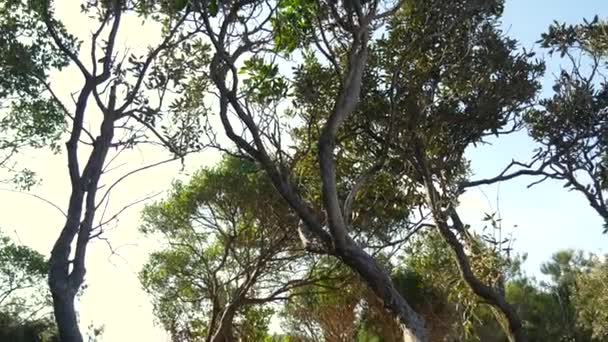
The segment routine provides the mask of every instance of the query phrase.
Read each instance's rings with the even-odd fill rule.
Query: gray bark
[[[236,20],[237,8],[227,14],[218,34],[214,34],[214,26],[203,16],[210,39],[216,51],[210,66],[212,80],[220,92],[220,118],[226,134],[235,144],[258,162],[266,172],[277,190],[311,232],[321,243],[326,253],[334,255],[339,258],[361,277],[364,281],[382,301],[384,306],[398,321],[404,332],[405,341],[422,342],[428,341],[424,320],[414,312],[392,283],[391,279],[375,260],[350,238],[338,196],[335,170],[334,151],[335,137],[341,126],[354,110],[358,103],[363,72],[366,66],[370,22],[374,17],[373,13],[359,16],[355,26],[348,25],[353,40],[349,54],[348,66],[341,85],[341,90],[333,110],[324,126],[318,143],[323,195],[323,203],[328,223],[329,233],[307,203],[300,197],[288,170],[270,157],[262,140],[263,135],[250,113],[243,106],[237,96],[238,84],[235,62],[247,49],[246,42],[231,55],[226,48],[225,36],[229,26]],[[251,139],[247,140],[235,131],[228,117],[228,105],[232,108],[238,118],[251,135]],[[226,83],[228,71],[232,73],[230,90]]]
[[[336,250],[336,253],[343,262],[359,274],[362,279],[378,298],[380,298],[385,309],[391,313],[396,319],[404,334],[404,341],[419,342],[429,341],[425,325],[424,319],[415,312],[394,286],[391,279],[372,257],[350,239],[348,239],[347,248]]]

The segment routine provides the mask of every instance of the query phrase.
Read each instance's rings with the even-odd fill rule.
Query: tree
[[[175,341],[211,341],[262,340],[265,336],[273,302],[288,300],[300,292],[300,287],[314,283],[318,277],[315,273],[317,268],[315,260],[305,255],[291,229],[299,223],[274,192],[266,179],[251,161],[227,157],[214,169],[202,169],[186,184],[176,183],[167,199],[145,208],[143,231],[151,235],[160,235],[165,248],[152,254],[140,274],[145,289],[152,295],[156,315]]]
[[[563,250],[553,254],[552,260],[542,265],[541,272],[546,275],[550,276],[551,282],[545,285],[558,304],[559,311],[558,318],[561,326],[562,336],[562,340],[590,341],[591,339],[589,332],[577,327],[577,314],[576,309],[573,304],[574,297],[577,292],[577,279],[580,274],[588,272],[589,267],[593,264],[593,257],[584,255],[583,251]]]
[[[353,341],[357,330],[358,310],[361,303],[366,296],[365,286],[350,272],[331,260],[325,259],[325,264],[321,271],[327,273],[331,271],[333,277],[299,289],[298,294],[285,304],[281,312],[282,328],[289,337],[296,341],[326,341],[330,342]]]
[[[117,154],[145,141],[166,146],[176,159],[205,146],[205,139],[222,151],[257,163],[280,196],[276,201],[292,209],[294,221],[287,225],[290,235],[273,226],[272,234],[282,232],[291,239],[298,235],[306,251],[334,257],[360,277],[400,326],[404,340],[423,341],[430,339],[424,321],[392,279],[377,250],[402,243],[423,226],[435,229],[452,251],[461,274],[470,290],[503,314],[510,340],[526,341],[526,332],[515,308],[504,297],[504,279],[491,268],[477,268],[475,256],[486,251],[461,220],[457,211],[458,198],[466,188],[526,174],[546,175],[546,168],[557,168],[567,154],[565,173],[553,171],[552,178],[564,179],[584,194],[599,213],[605,204],[602,192],[603,159],[602,93],[592,94],[590,127],[600,127],[584,145],[585,154],[559,152],[557,159],[546,149],[537,156],[543,168],[506,174],[510,168],[493,180],[469,181],[464,150],[489,136],[507,134],[520,128],[523,113],[534,136],[546,136],[543,120],[534,120],[542,111],[530,110],[539,87],[537,79],[544,69],[529,53],[516,51],[516,43],[497,28],[504,1],[320,1],[138,1],[114,0],[86,3],[82,11],[98,20],[98,28],[92,33],[90,54],[79,53],[74,39],[56,22],[50,1],[36,1],[20,7],[48,34],[55,55],[78,69],[85,78],[73,110],[69,110],[45,83],[51,102],[64,112],[63,120],[71,122],[66,150],[71,187],[65,225],[51,252],[49,279],[58,327],[63,340],[81,342],[73,301],[84,280],[87,242],[103,233],[107,220],[96,218],[97,209],[109,202],[109,192],[125,177],[120,177],[99,196],[100,179]],[[130,14],[162,25],[161,42],[140,56],[126,54],[115,43],[123,19]],[[237,260],[248,253],[233,247],[230,238],[209,244],[197,252]],[[195,267],[181,251],[156,254],[155,266],[177,270],[174,266]],[[207,124],[210,103],[216,104],[220,122],[231,144],[226,145],[214,139],[215,133]],[[605,52],[601,30],[587,29],[577,39],[599,55]],[[218,338],[228,338],[237,311],[223,310]],[[568,89],[544,105],[550,111],[571,100]],[[280,65],[294,56],[300,56],[295,74],[286,73]],[[587,187],[574,176],[585,168],[594,183]],[[257,279],[257,270],[246,267],[236,278]],[[234,300],[251,289],[237,279]],[[257,229],[240,231],[236,226],[231,229],[249,242],[247,233],[259,238]],[[243,308],[242,313],[264,318],[263,312]],[[163,279],[155,279],[158,291],[167,288]],[[560,36],[555,34],[547,36],[548,46]],[[228,236],[222,224],[214,234]],[[99,113],[90,113],[89,103],[94,103]],[[196,241],[197,236],[171,237]],[[264,190],[265,199],[277,195]],[[603,27],[597,20],[587,26]],[[98,128],[90,133],[87,123]],[[577,88],[579,81],[566,85]]]
[[[34,141],[36,145],[44,146],[55,141],[64,122],[69,121],[67,132],[69,136],[65,149],[71,186],[65,224],[52,249],[49,264],[49,283],[53,300],[55,317],[62,341],[81,342],[82,336],[77,323],[74,300],[84,280],[87,248],[90,240],[103,234],[106,224],[113,221],[122,210],[108,218],[96,218],[97,209],[108,205],[110,191],[126,177],[160,163],[156,163],[127,173],[117,178],[99,193],[100,181],[118,155],[138,144],[162,144],[174,155],[169,160],[182,157],[190,151],[202,148],[200,140],[201,115],[205,110],[197,93],[206,87],[197,72],[205,62],[206,44],[190,39],[200,28],[184,24],[186,18],[171,11],[168,4],[147,6],[148,2],[120,0],[85,2],[81,7],[84,15],[91,17],[97,26],[90,35],[90,51],[80,54],[78,42],[65,29],[55,17],[52,0],[45,0],[24,2],[11,0],[2,4],[2,39],[10,49],[2,51],[2,73],[8,76],[2,80],[2,98],[23,95],[23,100],[10,100],[8,104],[13,108],[2,124],[18,148],[22,141]],[[160,42],[140,55],[136,55],[116,45],[121,23],[128,14],[163,24]],[[80,71],[83,78],[82,86],[76,94],[73,109],[62,102],[46,78],[48,69],[64,67],[68,64]],[[26,111],[28,120],[22,120],[19,114]],[[198,52],[194,59],[192,52]]]
[[[582,193],[590,205],[605,221],[608,217],[606,195],[607,163],[607,124],[608,92],[603,74],[605,70],[607,58],[608,25],[597,17],[590,21],[585,20],[583,24],[571,25],[555,22],[542,37],[540,41],[541,47],[548,49],[550,55],[558,54],[570,64],[569,68],[562,69],[553,86],[554,96],[541,100],[538,107],[526,113],[524,120],[529,134],[538,145],[533,157],[528,163],[513,161],[497,177],[473,182],[471,184],[490,184],[525,175],[537,176],[541,178],[533,182],[530,186],[548,179],[555,179],[564,183],[564,187]]]
[[[583,272],[579,273],[576,279],[576,291],[573,295],[572,302],[576,312],[576,319],[577,325],[580,329],[591,332],[591,336],[594,341],[600,341],[608,338],[608,314],[605,309],[608,301],[608,260],[604,255],[604,260],[592,259],[592,264],[587,272]]]
[[[530,340],[535,341],[552,340],[559,341],[566,335],[567,327],[562,322],[560,303],[554,295],[541,286],[535,281],[523,275],[519,275],[505,285],[505,295],[509,302],[513,304],[523,321]]]
[[[395,190],[410,191],[411,202],[431,213],[435,224],[458,257],[463,276],[476,293],[494,305],[506,315],[511,333],[516,340],[525,340],[517,316],[496,288],[482,283],[472,271],[460,237],[453,233],[465,231],[452,205],[460,193],[457,185],[466,171],[466,162],[462,156],[465,148],[491,134],[501,134],[519,127],[518,119],[539,88],[535,79],[543,70],[542,64],[530,62],[531,54],[515,52],[515,42],[503,36],[495,26],[502,11],[502,1],[419,2],[407,1],[388,4],[376,1],[358,2],[293,1],[273,3],[243,1],[220,5],[215,2],[193,2],[193,20],[203,23],[205,36],[211,41],[213,53],[209,69],[210,78],[218,93],[219,115],[226,134],[238,148],[234,152],[253,158],[266,172],[274,186],[302,221],[314,243],[306,243],[307,249],[336,256],[358,274],[400,322],[406,336],[415,340],[427,340],[423,322],[395,287],[386,271],[357,241],[358,233],[351,221],[354,199],[370,174],[389,165],[391,178],[403,180]],[[321,104],[309,113],[299,130],[310,138],[292,148],[285,142],[283,105],[289,97],[289,82],[275,61],[296,53],[304,57],[304,73],[317,60],[323,79],[315,84],[295,84],[296,112],[314,101]],[[300,181],[296,165],[299,157],[313,155],[310,170],[318,170],[319,196],[311,196]],[[353,158],[357,175],[340,173],[343,155]],[[379,39],[372,33],[379,26],[386,28],[389,37]],[[357,137],[359,127],[363,128],[363,139]],[[308,79],[296,74],[296,82]],[[448,217],[456,222],[448,226]],[[504,126],[515,122],[515,128]],[[419,203],[427,195],[426,203]]]
[[[481,6],[468,2],[442,3],[410,1],[404,3],[404,8],[389,18],[386,35],[370,47],[367,69],[363,73],[359,105],[336,137],[339,143],[337,157],[338,190],[347,203],[358,190],[381,184],[382,179],[370,179],[379,169],[391,173],[392,186],[383,195],[400,191],[405,201],[393,203],[411,213],[418,209],[424,218],[430,212],[435,225],[456,255],[463,277],[476,293],[503,312],[508,319],[510,332],[515,336],[523,332],[516,314],[493,285],[484,284],[472,269],[464,244],[471,243],[467,226],[462,223],[456,210],[458,197],[464,187],[474,185],[466,182],[467,162],[463,157],[466,147],[482,142],[486,136],[507,134],[521,127],[521,116],[532,104],[539,86],[537,79],[544,69],[543,64],[532,60],[533,54],[515,51],[517,42],[503,35],[495,24],[502,12],[502,2],[489,2]],[[303,109],[304,128],[300,129],[300,135],[308,135],[317,140],[320,134],[339,80],[330,66],[323,66],[315,57],[309,57],[303,67],[296,72],[296,104]],[[344,174],[356,169],[362,176],[359,182]],[[344,210],[349,216],[351,207],[345,204]],[[349,193],[349,184],[355,190]],[[365,203],[360,207],[366,210]]]
[[[423,322],[393,286],[390,278],[377,262],[355,242],[349,234],[341,202],[338,194],[334,153],[337,133],[344,122],[353,112],[357,104],[369,48],[368,44],[373,28],[397,9],[388,7],[386,13],[378,1],[364,2],[302,1],[270,3],[252,1],[243,1],[217,6],[216,2],[203,3],[198,10],[200,20],[204,23],[207,37],[211,40],[214,53],[210,66],[211,79],[219,94],[219,113],[225,132],[238,149],[257,161],[266,172],[274,186],[302,221],[305,228],[317,240],[324,251],[337,257],[362,277],[399,321],[407,337],[417,341],[427,341]],[[289,155],[283,148],[281,125],[276,109],[285,95],[276,66],[269,66],[265,59],[252,70],[247,82],[240,83],[236,64],[250,53],[267,52],[270,62],[275,54],[272,50],[288,53],[302,46],[311,46],[311,37],[321,38],[323,34],[336,44],[325,41],[330,51],[342,45],[342,50],[330,57],[334,62],[341,59],[347,62],[334,70],[341,75],[338,94],[331,99],[329,112],[318,141],[318,167],[322,184],[322,202],[313,204],[302,198],[288,163]],[[320,221],[313,208],[323,208],[325,219]],[[240,37],[239,42],[233,42],[232,36]],[[257,20],[239,20],[254,16]],[[238,133],[242,126],[243,134]]]
[[[0,338],[5,341],[22,342],[60,342],[56,329],[56,327],[51,317],[47,317],[35,320],[21,321],[12,316],[0,311]]]
[[[606,196],[608,173],[608,158],[606,153],[608,144],[608,90],[600,75],[605,67],[608,56],[606,48],[608,39],[608,25],[595,17],[592,21],[577,25],[553,24],[542,38],[541,46],[549,49],[550,53],[558,52],[561,57],[567,57],[571,64],[571,70],[563,70],[553,87],[555,94],[552,98],[542,100],[542,110],[531,112],[527,120],[531,135],[541,146],[534,161],[541,163],[548,170],[543,174],[547,177],[564,180],[564,187],[583,193],[592,207],[604,220],[608,220],[608,210]]]
[[[402,295],[411,303],[414,309],[424,317],[429,334],[429,339],[433,341],[441,341],[448,340],[453,334],[453,324],[460,317],[446,295],[434,283],[430,287],[425,278],[430,273],[436,274],[444,272],[444,269],[425,267],[423,273],[417,273],[416,265],[408,260],[392,269],[392,279]],[[402,339],[399,333],[399,327],[392,321],[387,313],[382,309],[382,305],[374,295],[368,291],[364,297],[357,324],[357,342],[387,341],[401,341]]]

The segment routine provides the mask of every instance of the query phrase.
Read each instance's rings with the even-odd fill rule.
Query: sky
[[[473,202],[479,201],[478,205],[494,211],[499,209],[504,221],[504,228],[508,229],[518,225],[513,230],[515,241],[514,246],[516,250],[528,252],[528,259],[523,268],[530,274],[538,274],[539,265],[548,259],[557,249],[568,248],[584,249],[598,253],[608,253],[608,235],[601,235],[602,221],[580,193],[566,191],[559,182],[549,181],[528,189],[525,187],[533,180],[522,178],[495,186],[483,187],[474,194],[466,194],[464,199]],[[507,0],[504,15],[502,19],[505,32],[520,41],[521,47],[537,52],[538,56],[547,58],[547,69],[541,96],[549,96],[554,75],[559,73],[562,61],[557,58],[549,58],[535,43],[554,20],[573,24],[581,22],[583,18],[591,18],[595,15],[608,16],[608,1],[598,0],[571,1],[566,0]],[[524,134],[520,134],[501,138],[491,145],[487,145],[468,151],[468,155],[475,173],[480,178],[498,174],[513,158],[525,161],[531,154],[535,144]],[[471,206],[469,221],[475,218],[475,206]],[[497,193],[500,198],[497,206]]]
[[[523,268],[530,274],[538,275],[539,265],[550,257],[556,250],[564,248],[579,248],[599,253],[607,252],[608,235],[601,235],[601,221],[580,194],[566,191],[558,182],[546,182],[529,189],[525,187],[531,180],[519,179],[510,182],[468,191],[461,199],[461,212],[466,221],[477,227],[483,226],[480,220],[485,212],[500,211],[505,231],[513,231],[515,251],[525,251],[529,257]],[[96,326],[105,325],[102,341],[168,341],[166,334],[154,324],[152,306],[137,280],[137,273],[155,243],[144,239],[137,231],[142,205],[136,205],[121,215],[120,219],[106,235],[116,253],[112,252],[105,241],[96,241],[90,246],[87,262],[86,288],[78,305],[83,333],[92,321]],[[596,14],[608,16],[608,0],[507,0],[503,22],[504,30],[512,37],[518,39],[523,47],[543,53],[534,43],[553,20],[577,23]],[[0,205],[3,209],[0,226],[9,235],[44,254],[48,254],[63,224],[63,216],[58,210],[30,196],[0,190]],[[167,189],[175,177],[185,179],[190,171],[202,165],[210,165],[217,161],[217,154],[209,152],[198,155],[188,161],[184,171],[180,163],[171,163],[152,169],[126,180],[112,196],[110,211],[116,211],[136,198]],[[513,158],[524,160],[530,155],[534,145],[524,134],[510,136],[469,151],[466,155],[471,159],[475,178],[496,175]],[[69,190],[65,155],[38,151],[18,158],[19,165],[38,171],[43,178],[43,183],[33,191],[65,209]],[[129,20],[119,36],[120,44],[131,46],[133,50],[141,49],[153,42],[159,28],[150,26],[142,27],[138,20]],[[71,0],[56,0],[58,15],[70,31],[85,36],[90,33],[90,22],[79,13],[78,2]],[[104,179],[105,184],[128,171],[166,158],[160,151],[136,151],[117,159],[116,165],[125,164]],[[70,92],[77,91],[83,80],[73,67],[52,76],[52,83],[66,103],[70,103]],[[547,77],[543,84],[550,84],[552,75],[559,71],[560,60],[551,60],[548,64]]]

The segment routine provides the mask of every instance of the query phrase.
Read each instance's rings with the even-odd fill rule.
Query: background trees
[[[575,281],[576,290],[573,294],[572,302],[576,312],[576,316],[577,328],[591,333],[592,338],[599,341],[608,337],[608,332],[606,329],[606,325],[608,318],[604,309],[608,295],[608,288],[606,285],[606,278],[608,274],[607,260],[605,256],[603,261],[596,258],[591,258],[591,264],[590,268],[579,273]]]
[[[273,302],[288,300],[299,292],[300,287],[315,283],[325,272],[317,274],[317,261],[302,250],[294,230],[298,222],[279,198],[254,163],[228,156],[216,168],[200,170],[187,184],[176,183],[167,199],[146,208],[142,230],[148,234],[158,235],[165,248],[152,254],[140,275],[145,288],[153,297],[157,316],[176,341],[206,340],[212,341],[260,340],[259,335],[265,336]]]
[[[2,233],[0,235],[0,338],[7,341],[40,341],[44,342],[59,341],[55,325],[51,316],[52,310],[50,294],[46,285],[46,278],[48,270],[48,265],[41,254],[25,246],[17,245]]]

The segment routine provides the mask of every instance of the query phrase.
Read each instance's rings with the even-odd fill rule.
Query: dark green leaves
[[[271,311],[262,305],[251,305],[257,303],[263,303],[272,299],[253,300],[253,298],[263,298],[276,290],[280,290],[283,279],[294,275],[285,268],[293,252],[295,221],[256,165],[245,159],[227,157],[215,168],[204,169],[196,173],[188,183],[176,183],[166,200],[147,207],[144,213],[144,225],[142,230],[147,234],[162,236],[166,247],[152,255],[140,274],[140,278],[146,290],[153,296],[155,313],[167,330],[174,334],[183,333],[202,338],[215,332],[218,328],[218,321],[212,318],[228,308],[236,310],[231,315],[239,316],[229,323],[238,327],[238,335],[247,340],[263,340]]]
[[[314,30],[313,24],[316,16],[318,15],[316,2],[311,0],[279,0],[277,10],[272,20],[273,33],[275,48],[281,52],[291,53],[297,48],[304,46],[310,40],[310,36]]]
[[[548,32],[542,34],[540,42],[542,47],[548,49],[551,54],[557,51],[563,58],[572,48],[579,48],[589,53],[595,53],[601,56],[608,57],[608,23],[600,18],[596,15],[591,21],[585,19],[582,24],[572,25],[568,25],[556,21],[549,27]]]
[[[253,57],[245,62],[240,72],[246,76],[243,82],[245,86],[245,91],[250,93],[251,100],[257,103],[265,104],[282,99],[286,96],[288,88],[287,80],[281,76],[277,64],[270,64],[259,58]]]
[[[208,11],[211,17],[213,17],[217,16],[219,9],[219,0],[212,0],[208,1]]]
[[[553,178],[564,181],[564,187],[578,191],[584,195],[592,207],[604,220],[608,220],[608,203],[605,198],[608,187],[606,180],[608,176],[608,85],[602,75],[606,71],[607,61],[608,25],[597,17],[578,25],[569,25],[554,23],[542,37],[541,43],[550,53],[559,52],[561,57],[566,57],[571,66],[562,70],[553,86],[553,95],[540,101],[540,106],[528,112],[525,118],[531,137],[541,145],[536,156],[537,160],[545,162],[552,170],[547,174]]]

